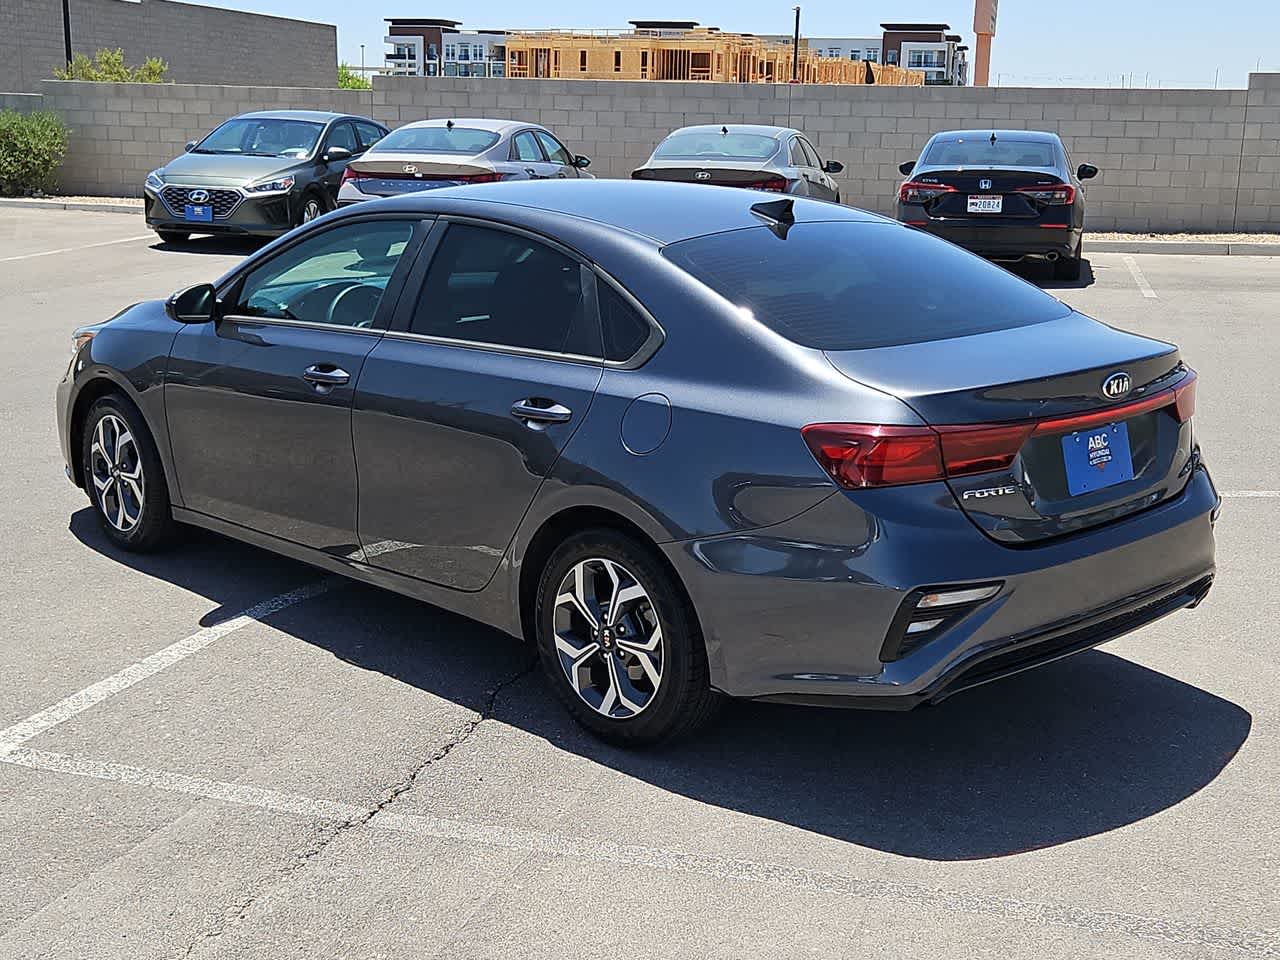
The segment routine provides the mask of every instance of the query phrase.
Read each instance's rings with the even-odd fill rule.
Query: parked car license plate
[[[1098,490],[1133,478],[1133,464],[1126,423],[1117,423],[1085,431],[1079,431],[1062,437],[1061,441],[1069,493],[1073,496]]]
[[[213,213],[211,205],[205,204],[200,205],[190,204],[186,204],[184,211],[184,219],[188,221],[205,222],[211,222],[213,218]]]
[[[1003,195],[968,195],[967,200],[967,213],[1002,213]]]

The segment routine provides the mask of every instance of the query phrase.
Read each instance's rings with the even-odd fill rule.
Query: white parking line
[[[1129,255],[1124,255],[1123,260],[1142,294],[1143,298],[1158,299],[1157,295],[1148,282],[1133,256]]]
[[[87,244],[7,257],[0,257],[0,262],[8,262],[48,256],[113,245],[134,242],[146,239],[154,239],[156,234],[149,234]]]
[[[1220,496],[1224,498],[1280,498],[1280,490],[1237,490],[1233,491],[1220,491]]]
[[[92,685],[0,732],[0,758],[40,734],[173,665],[231,633],[295,604],[326,592],[339,582],[334,578],[326,578],[265,600],[224,621],[205,628]]]
[[[848,875],[797,866],[668,850],[657,847],[521,830],[497,824],[391,812],[371,804],[363,806],[308,797],[223,781],[22,748],[0,756],[0,762],[29,768],[154,789],[326,821],[367,826],[396,833],[542,855],[547,858],[613,863],[667,873],[676,872],[707,877],[718,881],[778,886],[810,893],[909,904],[934,911],[960,912],[1035,925],[1069,928],[1086,932],[1235,952],[1246,956],[1279,957],[1277,942],[1265,931],[1101,910],[964,891],[955,891],[909,882]]]

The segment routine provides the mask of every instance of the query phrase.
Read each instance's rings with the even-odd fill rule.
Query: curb
[[[110,203],[98,203],[16,198],[0,198],[0,208],[4,206],[35,209],[46,209],[96,212],[142,214],[143,210],[142,204]]]
[[[1095,240],[1086,238],[1085,252],[1109,253],[1187,255],[1216,256],[1280,256],[1280,243],[1183,241],[1137,240]]]

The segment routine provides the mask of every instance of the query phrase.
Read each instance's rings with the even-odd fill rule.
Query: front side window
[[[599,334],[593,318],[588,316],[582,286],[582,270],[578,262],[543,243],[521,235],[495,229],[451,223],[431,263],[410,326],[412,333],[455,340],[563,354],[596,357],[600,355]]]
[[[544,131],[535,131],[535,135],[545,151],[548,158],[553,162],[568,165],[572,164],[572,157],[569,152],[555,137]]]
[[[343,148],[354,154],[359,151],[353,127],[349,122],[339,122],[331,128],[327,142],[328,148]]]
[[[522,131],[513,138],[513,151],[515,159],[527,162],[540,162],[544,159],[535,137],[531,131]]]
[[[385,134],[382,129],[373,124],[357,122],[356,127],[361,149],[367,149],[382,139]]]
[[[201,154],[242,155],[299,158],[309,155],[314,148],[324,128],[322,123],[298,120],[270,118],[235,118],[222,124],[200,142],[191,152]]]
[[[384,291],[413,232],[411,220],[365,221],[336,227],[293,245],[249,272],[243,281],[230,312],[243,317],[288,320],[348,327],[371,327]]]
[[[821,169],[822,163],[815,148],[806,140],[802,138],[799,141],[804,153],[809,166],[817,169]]]

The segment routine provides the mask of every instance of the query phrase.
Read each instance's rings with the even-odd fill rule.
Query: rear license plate
[[[1073,496],[1098,490],[1133,478],[1133,464],[1126,423],[1117,423],[1086,431],[1080,431],[1061,438],[1068,489]]]
[[[1003,195],[968,195],[967,200],[967,213],[1002,213]]]
[[[184,211],[184,219],[188,221],[203,222],[211,222],[213,218],[213,213],[211,205],[205,204],[200,205],[190,204],[186,204]]]

